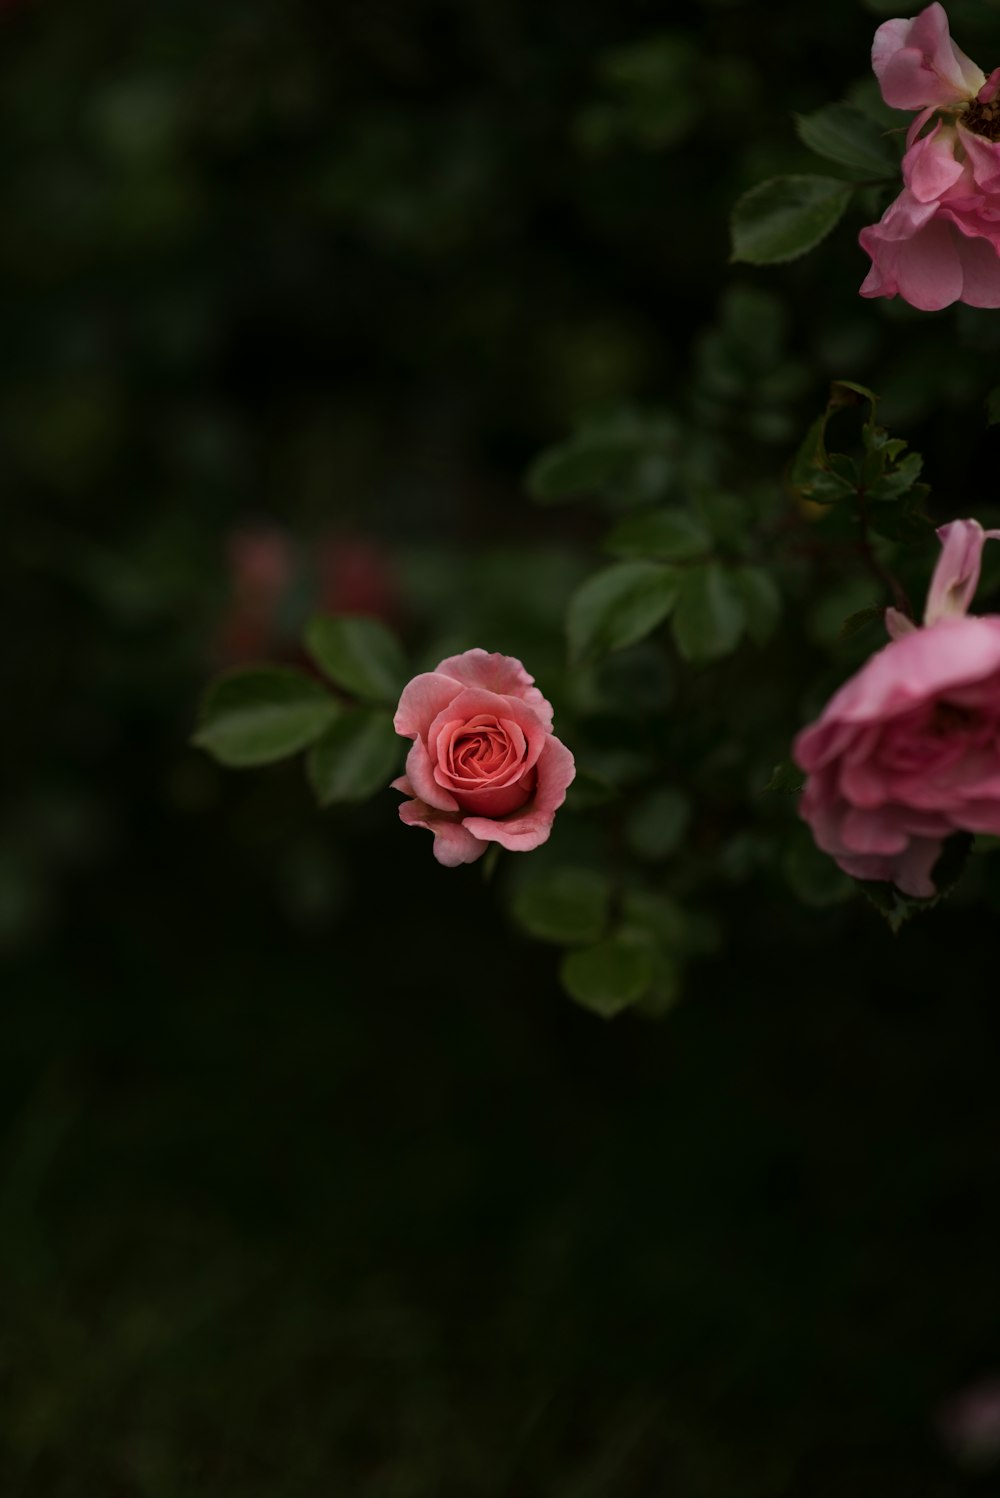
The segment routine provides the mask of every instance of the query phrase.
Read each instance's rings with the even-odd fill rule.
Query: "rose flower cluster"
[[[904,188],[876,225],[864,228],[859,241],[873,262],[860,294],[867,297],[899,295],[919,310],[938,310],[959,301],[978,307],[1000,306],[1000,67],[987,76],[952,42],[943,6],[934,2],[913,19],[889,19],[876,30],[871,59],[885,102],[896,109],[917,111],[906,137],[907,148],[902,163]]]

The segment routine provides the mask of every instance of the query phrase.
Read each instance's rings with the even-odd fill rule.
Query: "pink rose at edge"
[[[448,867],[476,861],[493,841],[512,851],[530,851],[545,842],[576,770],[572,754],[552,732],[552,708],[518,659],[476,648],[442,661],[434,671],[418,675],[404,688],[394,720],[397,733],[413,740],[404,774],[392,784],[410,798],[399,807],[402,822],[433,831],[435,858]]]
[[[967,617],[965,613],[978,581],[982,548],[987,537],[1000,538],[1000,531],[985,532],[974,519],[943,526],[938,532],[943,547],[931,585],[923,627],[900,632],[835,694],[817,721],[797,735],[794,760],[809,775],[799,808],[818,845],[854,878],[892,882],[906,895],[924,899],[935,894],[932,873],[946,838],[959,831],[1000,834],[1000,616]]]
[[[898,296],[923,311],[939,310],[958,301],[978,307],[1000,307],[1000,105],[994,105],[1000,69],[987,77],[950,39],[947,17],[940,4],[932,4],[912,20],[889,20],[877,29],[871,59],[887,105],[920,111],[909,131],[903,165],[904,188],[877,223],[862,230],[858,240],[873,262],[860,291],[864,297]],[[935,111],[944,111],[927,135],[919,134]]]

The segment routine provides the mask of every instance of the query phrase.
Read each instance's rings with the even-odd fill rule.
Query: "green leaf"
[[[364,801],[388,785],[398,767],[401,754],[401,742],[394,731],[390,714],[382,709],[358,708],[346,712],[334,722],[310,750],[307,762],[307,773],[317,801],[324,807],[337,803],[356,803]]]
[[[811,423],[801,444],[792,461],[789,473],[790,484],[797,490],[804,491],[812,481],[816,470],[825,468],[828,461],[825,443],[825,432],[829,413],[825,413]]]
[[[630,558],[653,559],[681,562],[704,556],[712,550],[712,537],[698,518],[683,510],[654,509],[642,511],[625,518],[613,529],[605,544],[611,553]]]
[[[923,502],[930,492],[929,485],[918,483],[913,485],[901,501],[892,505],[880,505],[874,508],[870,515],[871,529],[879,535],[891,540],[912,543],[919,543],[929,538],[933,528],[933,523],[923,510]]]
[[[305,631],[305,644],[309,653],[327,676],[338,686],[364,701],[379,703],[395,703],[407,678],[406,664],[399,643],[389,629],[380,620],[360,616],[338,615],[313,617]]]
[[[878,480],[867,492],[867,497],[874,502],[881,503],[894,502],[910,491],[919,478],[923,463],[922,456],[918,453],[911,453]]]
[[[899,169],[898,154],[875,122],[855,106],[841,102],[825,106],[808,115],[796,117],[796,130],[803,142],[819,155],[862,175],[879,178],[897,176]]]
[[[528,471],[526,482],[530,494],[537,501],[544,503],[564,502],[602,491],[620,475],[635,455],[636,444],[634,439],[626,438],[580,436],[554,446],[540,454]]]
[[[886,609],[883,605],[862,608],[849,615],[843,622],[838,635],[839,640],[847,640],[871,623],[879,620],[884,621]]]
[[[574,660],[595,659],[635,643],[645,637],[667,617],[675,603],[680,575],[675,567],[650,562],[635,561],[617,564],[592,576],[577,589],[570,601],[567,619],[567,629],[571,656]]]
[[[991,426],[1000,423],[1000,386],[996,386],[988,394],[985,402],[987,417],[987,425]]]
[[[610,901],[610,885],[605,875],[586,869],[563,866],[526,879],[514,895],[511,911],[514,920],[524,930],[538,939],[569,945],[598,941],[605,929]]]
[[[655,861],[667,858],[680,846],[690,821],[690,808],[686,798],[675,789],[664,787],[652,792],[635,805],[627,818],[626,833],[631,850],[640,858]]]
[[[756,645],[764,646],[773,634],[781,614],[782,603],[780,594],[770,574],[761,568],[752,566],[740,566],[732,574],[732,579],[744,609],[747,631]]]
[[[799,793],[805,785],[805,774],[790,762],[786,761],[774,767],[771,777],[764,789],[769,792],[786,793]]]
[[[774,178],[758,185],[742,196],[734,208],[731,223],[733,259],[759,265],[782,263],[796,259],[816,246],[835,226],[845,211],[853,190],[849,183],[823,176],[799,175]]]
[[[224,676],[209,688],[201,709],[198,728],[191,741],[228,767],[252,767],[285,759],[313,743],[338,716],[339,706],[321,684],[293,668],[273,667],[240,670]]]
[[[746,621],[746,613],[731,574],[716,562],[693,568],[683,574],[673,623],[674,637],[681,655],[690,662],[700,664],[717,660],[732,652],[737,646]]]
[[[610,1018],[641,999],[651,986],[654,978],[653,956],[649,942],[628,933],[621,933],[595,945],[569,953],[564,957],[560,969],[561,982],[568,995],[584,1007],[605,1018]]]

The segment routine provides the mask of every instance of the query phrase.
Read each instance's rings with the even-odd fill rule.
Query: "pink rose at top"
[[[877,29],[871,59],[886,103],[895,108],[919,111],[909,130],[902,165],[904,188],[877,224],[861,230],[860,243],[873,261],[860,293],[865,297],[898,296],[921,310],[938,310],[959,301],[978,307],[1000,307],[1000,67],[988,77],[951,41],[946,13],[936,2],[912,19],[890,19]]]
[[[404,775],[392,784],[410,798],[400,806],[400,818],[407,824],[426,828],[434,834],[434,856],[447,867],[476,861],[493,842],[513,851],[531,851],[548,839],[555,815],[575,774],[573,754],[552,733],[552,708],[518,659],[473,648],[441,662],[434,671],[416,676],[404,689],[395,718],[396,732],[413,740]]]
[[[886,614],[892,641],[876,654],[834,696],[817,721],[797,735],[793,757],[808,777],[799,808],[817,843],[849,876],[893,883],[906,895],[928,898],[936,893],[931,875],[946,838],[958,831],[1000,834],[1000,616],[970,617],[966,613],[979,580],[982,548],[987,537],[1000,537],[1000,531],[984,532],[976,520],[958,520],[939,529],[942,550],[929,591],[922,628],[890,609]]]

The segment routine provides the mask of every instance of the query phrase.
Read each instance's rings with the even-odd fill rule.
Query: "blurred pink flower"
[[[899,295],[920,310],[938,310],[957,301],[980,307],[1000,307],[1000,100],[1000,68],[988,77],[951,42],[945,9],[935,2],[914,18],[889,20],[877,29],[871,58],[885,101],[893,107],[920,111],[909,130],[902,166],[904,187],[878,223],[861,230],[860,243],[873,261],[860,292],[867,297]],[[921,133],[934,114],[940,115],[926,135]]]
[[[892,640],[834,695],[817,722],[798,734],[793,756],[809,778],[799,807],[817,842],[845,872],[859,879],[889,881],[914,898],[934,895],[932,872],[945,838],[957,831],[1000,834],[1000,616],[966,617],[977,584],[984,541],[1000,532],[985,532],[974,519],[947,524],[938,531],[943,547],[930,588],[923,627],[919,628],[892,609],[886,612]]]
[[[989,1465],[1000,1459],[1000,1377],[984,1380],[961,1391],[946,1402],[938,1413],[936,1423],[942,1438],[954,1455],[964,1463],[977,1466]]]
[[[297,641],[307,617],[312,613],[369,615],[393,623],[398,612],[398,590],[390,556],[376,540],[361,536],[329,534],[308,546],[295,540],[288,531],[278,526],[252,525],[234,530],[226,540],[226,559],[229,587],[225,610],[212,649],[217,664],[231,666],[266,660],[304,661]]]
[[[406,773],[392,784],[410,798],[399,807],[403,822],[433,831],[435,858],[447,867],[472,862],[482,856],[492,841],[512,851],[531,851],[549,838],[554,817],[575,774],[573,755],[552,733],[552,709],[518,659],[474,649],[442,661],[434,671],[418,675],[404,688],[395,718],[396,732],[414,741],[407,758]]]

